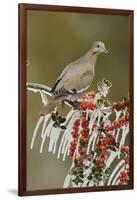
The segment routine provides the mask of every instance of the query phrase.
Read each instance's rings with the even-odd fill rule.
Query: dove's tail
[[[51,113],[57,106],[58,104],[62,102],[63,99],[60,97],[53,97],[46,105],[43,109],[43,110],[40,111],[40,116],[44,116]]]

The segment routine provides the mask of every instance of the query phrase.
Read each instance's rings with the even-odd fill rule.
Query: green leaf
[[[62,117],[60,116],[58,116],[57,119],[59,123],[61,123]]]
[[[108,174],[109,173],[109,169],[108,168],[105,170],[105,174]]]
[[[90,181],[88,181],[87,184],[88,187],[90,182]]]
[[[83,174],[78,175],[81,176],[79,177],[83,179],[84,177],[84,175]]]
[[[62,118],[60,123],[64,123],[66,120],[66,118]]]
[[[81,179],[79,179],[79,182],[81,183],[85,182]]]
[[[58,121],[60,124],[65,122],[66,120],[66,118],[59,116],[58,119]]]
[[[75,165],[77,165],[77,159],[74,160]]]
[[[76,169],[77,171],[77,167],[73,167],[69,173],[71,175],[72,175],[75,174],[73,175],[77,174]]]
[[[101,180],[102,182],[102,177],[98,176],[96,176],[95,179],[100,182]]]
[[[92,180],[93,176],[91,175],[90,174],[87,178],[88,180]]]
[[[92,152],[91,150],[91,154],[93,157],[95,152],[93,150]]]
[[[96,168],[94,166],[92,169],[92,173],[94,174],[96,170]]]
[[[59,127],[58,123],[56,121],[53,125],[54,129],[55,128]]]
[[[66,126],[61,126],[61,129],[65,130],[66,128]]]
[[[84,166],[85,169],[88,169],[90,167],[88,166]]]
[[[98,173],[102,173],[103,169],[101,167],[99,168],[98,166],[97,171]]]
[[[76,178],[71,181],[74,182],[77,186],[78,184],[79,183],[83,183],[83,180],[79,178],[79,176],[76,177]]]

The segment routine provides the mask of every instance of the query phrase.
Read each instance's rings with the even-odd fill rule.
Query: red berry
[[[85,137],[84,142],[88,143],[89,139],[87,137],[86,139]]]
[[[75,123],[72,128],[76,131],[80,130],[79,129],[77,125],[76,127]]]
[[[82,136],[80,139],[81,142],[84,142],[85,140],[86,139]]]
[[[81,135],[84,135],[85,133],[84,129],[83,128],[80,132]]]

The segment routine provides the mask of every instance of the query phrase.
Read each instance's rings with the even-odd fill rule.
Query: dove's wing
[[[62,72],[56,81],[52,88],[51,92],[55,93],[53,92],[55,91],[57,86],[59,83],[63,78],[67,72],[69,67],[69,65],[67,65]]]
[[[89,87],[92,81],[94,76],[94,72],[91,67],[88,61],[83,58],[82,58],[72,63],[67,66],[66,67],[63,71],[60,76],[57,80],[53,88],[53,94],[56,96],[63,96],[71,94],[74,94],[82,92]]]

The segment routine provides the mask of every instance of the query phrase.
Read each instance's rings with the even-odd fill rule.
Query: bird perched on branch
[[[95,75],[95,66],[97,58],[100,53],[108,53],[108,51],[105,47],[104,43],[99,41],[95,42],[94,42],[90,50],[84,55],[78,59],[73,62],[72,62],[66,66],[56,81],[53,87],[52,88],[51,93],[53,94],[52,98],[40,113],[42,115],[46,115],[52,112],[56,106],[65,100],[71,100],[72,102],[75,101],[84,94],[91,84]]]

